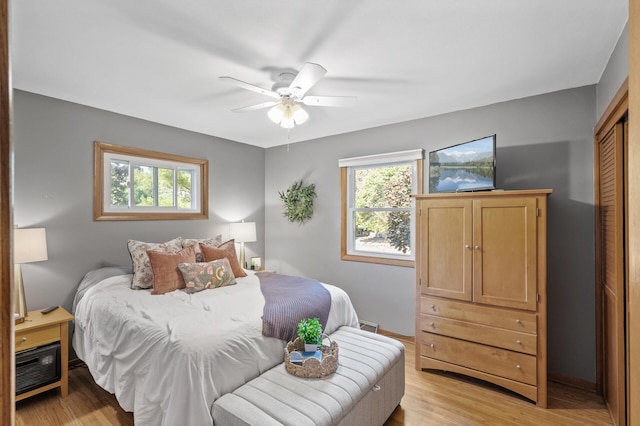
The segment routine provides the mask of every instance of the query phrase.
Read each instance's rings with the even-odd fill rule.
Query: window
[[[341,169],[342,214],[341,259],[347,260],[388,264],[403,266],[414,266],[415,223],[413,201],[410,195],[422,192],[422,169],[423,149],[344,159],[338,161]]]
[[[184,219],[208,219],[208,160],[198,159],[115,145],[95,141],[94,148],[95,173],[94,178],[94,220],[161,220]]]

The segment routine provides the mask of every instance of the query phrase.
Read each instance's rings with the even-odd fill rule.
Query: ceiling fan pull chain
[[[287,152],[289,152],[290,138],[290,129],[287,129]]]

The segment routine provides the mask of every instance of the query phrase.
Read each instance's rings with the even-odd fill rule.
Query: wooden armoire
[[[521,190],[416,195],[416,368],[445,370],[478,378],[509,389],[530,399],[543,408],[547,403],[546,273],[546,233],[547,197],[552,190]]]

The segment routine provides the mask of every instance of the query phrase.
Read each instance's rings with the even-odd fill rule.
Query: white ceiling
[[[628,17],[627,0],[322,0],[224,0],[17,0],[11,2],[12,79],[15,88],[252,145],[269,147],[288,143],[287,131],[269,121],[265,110],[234,114],[229,110],[271,100],[263,95],[220,82],[217,77],[227,75],[270,89],[275,75],[283,69],[299,69],[307,61],[321,64],[329,71],[307,94],[358,96],[355,108],[305,107],[311,116],[308,122],[291,130],[290,143],[395,123],[598,82]]]

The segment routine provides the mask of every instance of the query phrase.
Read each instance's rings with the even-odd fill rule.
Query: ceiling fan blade
[[[280,99],[280,95],[276,92],[266,89],[254,85],[237,79],[232,77],[226,76],[222,76],[218,79],[242,88],[248,90],[260,93],[264,95],[270,96],[277,99]]]
[[[293,95],[302,98],[306,92],[322,78],[326,74],[327,70],[318,64],[307,62],[293,80],[289,87]]]
[[[319,106],[342,107],[347,107],[354,106],[357,101],[357,97],[353,96],[306,96],[302,99],[302,103],[309,106]]]
[[[265,108],[276,105],[279,102],[273,101],[269,101],[258,104],[244,107],[233,109],[231,110],[234,112],[246,112]]]

